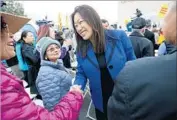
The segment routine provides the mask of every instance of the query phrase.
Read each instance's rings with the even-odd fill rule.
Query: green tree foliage
[[[7,4],[1,8],[1,11],[13,14],[23,16],[27,16],[25,15],[24,14],[24,9],[23,4],[20,3],[20,2],[12,0],[5,0],[3,1]]]

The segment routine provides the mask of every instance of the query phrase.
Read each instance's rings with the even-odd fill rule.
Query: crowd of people
[[[90,5],[81,5],[76,7],[71,15],[71,20],[73,29],[73,33],[66,28],[63,33],[54,30],[49,24],[40,25],[37,34],[36,44],[34,44],[34,36],[32,32],[26,30],[22,32],[19,40],[15,41],[12,36],[23,27],[30,19],[25,17],[17,16],[4,12],[0,12],[1,16],[1,60],[6,60],[7,65],[1,64],[1,118],[4,120],[20,119],[31,120],[78,120],[81,108],[84,101],[83,95],[86,85],[88,82],[97,120],[129,120],[133,119],[138,120],[176,120],[177,116],[176,65],[176,2],[172,2],[164,21],[164,26],[160,29],[163,34],[165,39],[159,43],[157,42],[160,36],[157,31],[155,26],[151,29],[151,22],[139,16],[132,21],[132,32],[128,36],[124,30],[117,30],[110,26],[108,21],[100,18],[99,14]],[[36,98],[43,101],[44,107],[36,105],[26,92],[23,83],[24,79],[27,83],[31,94],[37,94]],[[76,54],[77,62],[76,71],[73,71],[71,64],[71,56]],[[77,48],[73,52],[73,44],[71,39],[74,33],[77,44]],[[155,57],[155,50],[159,49],[159,56]],[[7,66],[12,69],[12,73],[7,72]],[[2,8],[5,4],[1,3]],[[20,23],[18,20],[24,20]]]

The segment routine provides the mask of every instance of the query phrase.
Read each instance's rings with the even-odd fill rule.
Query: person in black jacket
[[[130,39],[132,43],[132,45],[134,49],[135,54],[137,58],[140,58],[149,56],[153,56],[154,55],[153,46],[152,42],[146,38],[144,37],[143,33],[145,29],[146,22],[144,18],[139,17],[137,18],[132,21],[132,25],[133,31],[129,36]]]
[[[149,57],[135,60],[127,63],[117,78],[112,95],[109,100],[108,105],[108,116],[109,120],[176,120],[177,116],[177,89],[176,91],[177,81],[176,58],[177,51],[174,51],[167,55],[156,57]],[[171,42],[172,44],[177,45],[177,36],[176,31],[177,33],[176,24],[176,0],[169,9],[169,11],[164,19],[165,24],[164,25],[163,30],[165,38]]]
[[[150,20],[146,20],[146,28],[144,34],[144,36],[152,42],[153,46],[153,50],[155,50],[156,46],[155,39],[155,35],[151,30],[150,32],[151,26],[151,21]],[[155,52],[154,53],[155,55]]]
[[[38,69],[36,67],[37,63],[38,65],[40,61],[40,56],[37,52],[33,52],[35,51],[35,47],[33,45],[34,38],[32,33],[29,31],[23,31],[21,35],[21,37],[19,41],[17,41],[22,43],[22,47],[21,50],[23,59],[25,60],[28,66],[28,71],[25,73],[24,73],[26,77],[27,76],[29,87],[30,85],[30,90],[31,94],[38,94],[38,92],[35,85],[36,78],[38,74]]]

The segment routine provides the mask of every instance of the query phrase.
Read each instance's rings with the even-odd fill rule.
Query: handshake
[[[79,93],[83,95],[83,91],[81,89],[81,85],[74,85],[70,87],[70,92],[75,92]]]

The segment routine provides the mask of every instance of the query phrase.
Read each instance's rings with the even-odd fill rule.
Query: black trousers
[[[28,75],[28,71],[23,71],[24,75],[24,79],[27,83],[29,85]]]
[[[99,120],[108,120],[107,116],[107,112],[105,111],[104,113],[99,110],[95,108],[96,119]]]
[[[103,98],[103,110],[104,112],[101,111],[95,108],[95,112],[97,120],[108,120],[107,113],[107,106],[108,100],[110,96],[108,95],[104,95]]]

